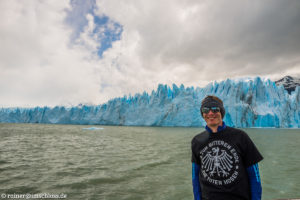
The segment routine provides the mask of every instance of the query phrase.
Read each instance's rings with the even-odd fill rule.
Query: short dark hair
[[[223,101],[219,98],[215,96],[211,95],[207,95],[202,101],[201,104],[203,104],[203,102],[208,100],[209,99],[213,99],[217,101],[223,105]]]

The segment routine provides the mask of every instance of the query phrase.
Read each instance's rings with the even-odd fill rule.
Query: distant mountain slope
[[[295,88],[298,86],[300,86],[300,78],[292,77],[290,76],[286,76],[281,79],[276,81],[275,82],[277,86],[282,85],[283,85],[286,90],[287,90],[290,95],[292,91],[295,91]]]
[[[157,89],[150,94],[145,93],[127,97],[115,98],[102,105],[94,106],[83,105],[69,108],[64,106],[51,108],[47,107],[25,108],[4,108],[0,109],[0,122],[13,123],[44,123],[67,124],[90,124],[113,125],[140,126],[204,126],[205,122],[201,116],[199,111],[202,99],[207,95],[215,95],[219,97],[224,101],[224,105],[226,112],[224,120],[227,125],[238,127],[269,127],[292,128],[300,128],[300,86],[296,87],[295,91],[290,96],[282,85],[277,86],[275,83],[268,79],[257,78],[229,79],[224,81],[211,83],[203,88],[185,88],[183,84],[179,87],[174,84],[171,89],[169,86],[160,84]]]

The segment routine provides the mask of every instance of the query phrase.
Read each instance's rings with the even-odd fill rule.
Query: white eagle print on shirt
[[[221,154],[220,152],[220,148],[219,147],[215,147],[211,149],[213,150],[209,152],[203,157],[202,163],[203,161],[203,167],[207,173],[208,172],[212,177],[215,173],[216,174],[219,176],[226,177],[229,175],[229,171],[231,170],[233,166],[232,163],[233,163],[232,158],[225,150],[221,150]]]
[[[222,140],[216,140],[211,142],[200,151],[201,168],[201,172],[204,179],[213,184],[218,185],[226,185],[235,182],[235,181],[239,175],[239,162],[240,158],[236,150],[233,146],[226,142]]]

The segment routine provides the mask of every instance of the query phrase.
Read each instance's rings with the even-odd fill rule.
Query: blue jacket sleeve
[[[199,179],[200,166],[197,164],[193,162],[192,165],[192,180],[193,188],[194,200],[201,200],[201,189]]]
[[[259,170],[257,162],[256,164],[252,165],[249,167],[247,169],[248,176],[250,185],[251,193],[251,200],[261,200],[262,192],[261,182],[260,177]]]

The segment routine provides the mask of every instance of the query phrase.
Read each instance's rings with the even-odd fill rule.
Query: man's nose
[[[213,110],[209,110],[208,114],[215,114],[211,111]]]

